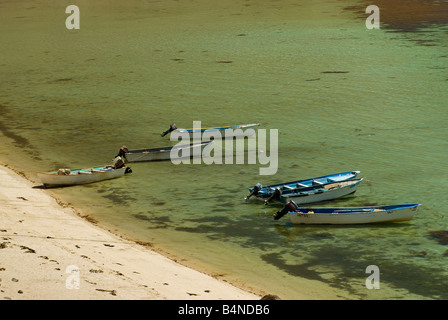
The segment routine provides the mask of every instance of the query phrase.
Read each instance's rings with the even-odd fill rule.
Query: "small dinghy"
[[[393,222],[408,221],[412,219],[418,208],[421,204],[405,204],[378,206],[356,207],[342,207],[330,208],[322,207],[318,208],[314,207],[300,207],[291,199],[285,207],[274,215],[274,219],[277,220],[288,214],[292,224],[365,224],[372,223]]]
[[[87,184],[120,177],[127,173],[131,173],[132,171],[129,167],[125,166],[123,160],[115,158],[113,165],[102,166],[85,169],[78,169],[74,170],[66,169],[59,169],[58,171],[50,172],[38,172],[37,174],[45,187],[56,187]]]
[[[132,150],[128,150],[125,146],[121,147],[118,155],[124,158],[128,162],[160,161],[169,160],[174,160],[181,159],[184,155],[188,155],[192,158],[196,156],[201,156],[204,148],[212,144],[214,141],[208,141],[206,142],[202,142],[187,144],[163,147],[156,148],[136,149]]]

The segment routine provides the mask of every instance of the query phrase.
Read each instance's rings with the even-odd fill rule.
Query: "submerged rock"
[[[448,230],[440,230],[436,231],[431,231],[427,233],[432,237],[439,240],[438,241],[438,242],[443,245],[447,245],[448,243]]]
[[[418,257],[423,258],[427,256],[427,252],[425,251],[421,251],[415,252],[417,251],[411,251],[410,254],[415,257]]]

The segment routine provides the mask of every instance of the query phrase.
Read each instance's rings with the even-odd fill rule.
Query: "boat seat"
[[[297,183],[297,187],[300,188],[298,187],[302,188],[309,187],[307,185],[299,183]]]
[[[322,185],[325,183],[322,183],[316,180],[313,180],[312,182],[313,186]]]

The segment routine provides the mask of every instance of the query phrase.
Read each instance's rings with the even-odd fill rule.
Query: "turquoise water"
[[[429,231],[448,230],[446,190],[447,164],[448,28],[438,20],[421,24],[415,31],[406,23],[402,29],[387,25],[387,9],[381,30],[366,30],[364,3],[353,1],[225,1],[221,3],[200,0],[187,2],[77,1],[81,14],[81,30],[65,29],[65,3],[37,4],[30,1],[11,2],[0,1],[2,57],[0,95],[1,159],[22,171],[37,182],[36,171],[49,171],[61,168],[81,168],[109,164],[122,144],[131,149],[163,146],[175,143],[159,136],[173,121],[180,127],[191,127],[194,121],[201,121],[204,127],[261,122],[260,129],[279,129],[278,149],[279,167],[275,176],[259,176],[260,165],[176,165],[166,162],[132,164],[133,173],[123,178],[90,185],[51,190],[57,195],[108,228],[140,241],[152,243],[154,247],[184,263],[206,271],[220,278],[289,299],[307,298],[396,299],[447,299],[447,246],[430,236]],[[292,226],[286,218],[274,222],[272,215],[279,207],[244,201],[250,187],[257,183],[268,184],[359,169],[364,180],[355,195],[322,205],[354,206],[374,204],[423,203],[414,220],[406,223],[364,226]],[[366,290],[366,267],[377,264],[381,272],[381,290]]]

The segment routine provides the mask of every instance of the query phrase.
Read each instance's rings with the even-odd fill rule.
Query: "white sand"
[[[261,299],[258,295],[247,292],[207,275],[179,264],[144,246],[121,238],[106,231],[82,218],[71,208],[62,206],[43,189],[38,188],[29,181],[3,165],[0,166],[0,299],[167,299],[171,300],[178,299]]]

